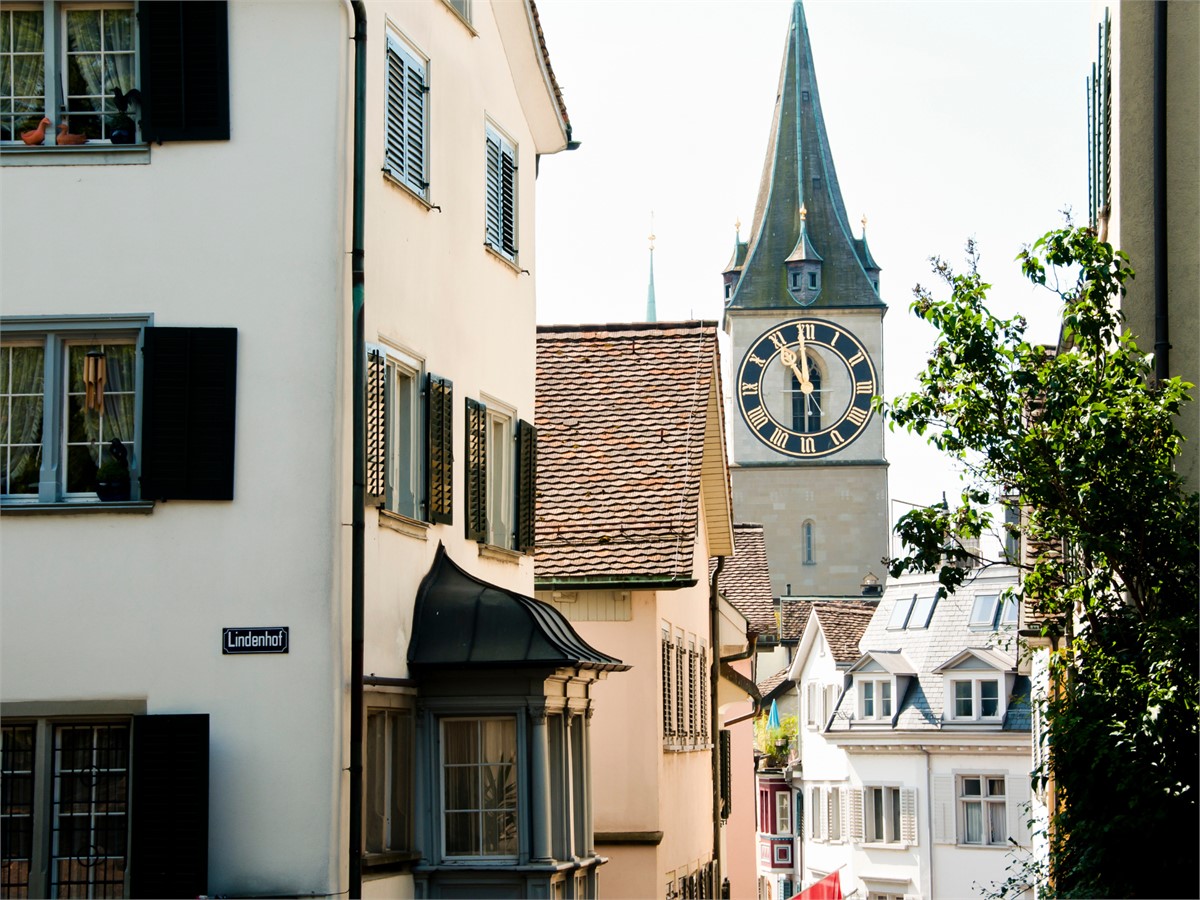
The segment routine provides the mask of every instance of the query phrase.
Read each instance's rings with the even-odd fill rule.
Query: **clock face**
[[[852,333],[832,322],[805,317],[777,324],[761,335],[749,349],[739,367],[736,384],[739,407],[748,426],[758,439],[783,455],[813,460],[836,452],[860,437],[871,417],[871,399],[878,391],[876,372],[866,349]]]

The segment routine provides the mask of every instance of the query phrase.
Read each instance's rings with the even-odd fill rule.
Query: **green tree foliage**
[[[1184,487],[1173,466],[1182,440],[1175,424],[1193,386],[1177,378],[1155,381],[1150,359],[1123,328],[1119,302],[1133,273],[1126,257],[1085,229],[1065,228],[1047,234],[1018,256],[1024,275],[1063,304],[1060,346],[1051,349],[1028,341],[1023,317],[997,318],[985,307],[989,285],[980,277],[974,245],[968,245],[968,270],[959,273],[937,258],[933,269],[950,290],[947,300],[918,285],[912,311],[940,332],[918,390],[879,407],[895,425],[922,435],[961,464],[969,480],[960,505],[913,510],[897,525],[908,555],[889,562],[892,576],[905,571],[939,572],[943,591],[953,591],[971,572],[953,564],[969,555],[962,542],[991,529],[990,504],[1015,496],[1024,507],[1024,540],[1039,551],[1026,561],[1021,590],[1027,607],[1046,614],[1044,634],[1061,634],[1051,665],[1061,691],[1041,701],[1053,773],[1044,766],[1034,773],[1035,784],[1054,774],[1063,801],[1051,832],[1049,871],[1031,862],[1020,866],[1007,888],[1038,881],[1046,894],[1069,897],[1200,897],[1195,855],[1200,838],[1196,783],[1200,767],[1198,652],[1198,499]]]

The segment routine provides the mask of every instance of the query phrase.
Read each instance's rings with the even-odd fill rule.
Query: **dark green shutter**
[[[144,331],[144,382],[141,499],[233,500],[237,361],[237,328],[166,328],[152,327]]]
[[[720,729],[719,735],[720,776],[721,818],[728,819],[731,811],[732,789],[731,771],[732,765],[731,731],[727,729]]]
[[[369,495],[382,498],[386,490],[386,453],[387,449],[386,392],[386,359],[379,350],[371,350],[367,356],[365,409],[366,425],[366,490]]]
[[[196,897],[208,894],[209,718],[208,714],[135,716],[133,720],[133,752],[131,764],[131,838],[129,872],[131,897],[165,898]]]
[[[214,0],[143,0],[138,7],[141,53],[142,134],[147,141],[182,140],[228,140],[230,136],[228,3]]]
[[[466,501],[465,534],[467,539],[482,542],[487,542],[487,469],[486,448],[487,426],[486,405],[467,397],[466,402]]]
[[[452,426],[453,410],[453,389],[451,380],[430,374],[426,381],[426,420],[427,424],[426,461],[426,490],[428,501],[428,520],[437,524],[449,524],[452,520],[453,476],[453,430]]]
[[[516,253],[515,238],[515,168],[513,156],[506,149],[502,147],[501,158],[502,211],[502,233],[503,249],[505,253],[514,257]]]
[[[517,474],[516,497],[516,548],[523,553],[533,552],[535,543],[537,456],[537,430],[531,423],[521,420],[517,426]]]

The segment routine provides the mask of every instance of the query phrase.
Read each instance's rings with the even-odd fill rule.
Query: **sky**
[[[808,0],[805,6],[822,108],[848,216],[856,224],[865,213],[870,249],[881,267],[881,293],[886,304],[883,391],[888,399],[913,389],[934,341],[934,331],[909,313],[914,284],[942,287],[929,271],[931,255],[961,265],[967,239],[975,238],[995,313],[1027,315],[1032,338],[1052,343],[1058,334],[1056,299],[1024,282],[1013,259],[1022,246],[1062,223],[1065,209],[1080,223],[1087,219],[1086,80],[1095,51],[1095,30],[1087,0],[1045,2],[886,2],[881,0]],[[580,148],[540,160],[536,208],[538,322],[596,323],[644,320],[653,232],[657,320],[722,319],[722,273],[731,256],[738,220],[747,238],[762,170],[792,5],[790,0],[537,0],[549,53]],[[919,438],[896,430],[885,438],[893,521],[910,503],[930,503],[962,489],[953,467]]]

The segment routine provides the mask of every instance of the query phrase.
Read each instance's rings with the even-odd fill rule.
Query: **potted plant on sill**
[[[764,715],[755,720],[755,744],[764,767],[770,769],[783,769],[790,760],[794,737],[798,732],[798,721],[796,715],[787,715],[780,718],[778,725],[773,726],[769,724],[768,716]]]
[[[128,452],[120,440],[115,437],[110,443],[108,456],[96,473],[96,493],[100,500],[106,502],[130,500],[130,478],[128,464]]]

